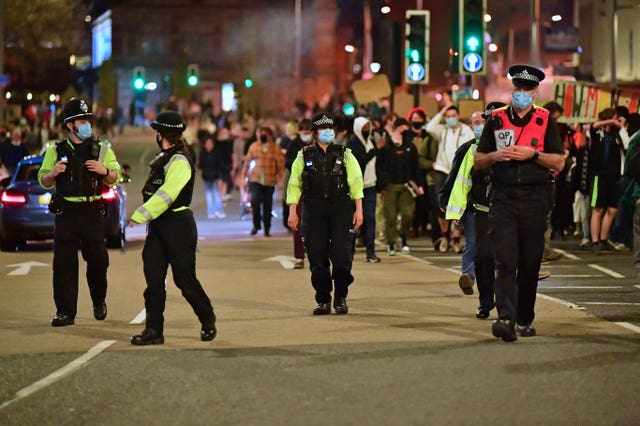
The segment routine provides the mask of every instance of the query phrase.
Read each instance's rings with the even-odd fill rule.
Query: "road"
[[[346,316],[312,317],[313,299],[308,270],[291,270],[292,242],[279,220],[274,220],[273,237],[249,236],[250,223],[238,219],[237,198],[229,203],[227,220],[204,220],[202,188],[197,184],[193,203],[200,235],[197,271],[202,284],[212,298],[218,317],[219,336],[212,342],[199,342],[199,323],[169,277],[164,346],[138,348],[128,344],[128,337],[142,330],[144,280],[140,261],[144,226],[130,228],[126,251],[110,250],[108,317],[103,323],[93,320],[87,287],[81,278],[79,309],[75,325],[58,330],[48,326],[54,310],[51,294],[51,250],[46,244],[0,255],[0,425],[58,424],[386,424],[637,424],[640,413],[636,398],[640,391],[640,299],[630,254],[607,253],[598,257],[572,249],[573,241],[556,245],[568,254],[547,266],[554,276],[542,282],[536,320],[539,336],[508,344],[491,337],[490,322],[474,319],[477,296],[463,296],[457,286],[459,257],[434,252],[424,239],[415,241],[410,255],[383,256],[380,264],[367,264],[360,249],[353,264],[356,280],[349,297],[351,312]],[[139,201],[145,165],[156,150],[152,132],[129,136],[113,143],[121,162],[133,164],[133,181],[128,187],[130,212]]]

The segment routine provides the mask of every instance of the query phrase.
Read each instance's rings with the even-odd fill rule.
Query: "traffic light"
[[[429,11],[421,10],[406,10],[405,33],[405,65],[404,70],[405,78],[405,82],[412,84],[427,84],[429,81],[429,38],[430,16]]]
[[[459,42],[460,43],[459,50],[460,54],[459,59],[459,70],[460,74],[477,75],[486,74],[486,50],[484,34],[485,34],[485,22],[484,18],[486,9],[486,0],[459,0],[459,29],[460,33]]]
[[[132,83],[134,88],[137,90],[143,90],[145,86],[146,81],[145,80],[145,68],[141,66],[138,66],[133,68],[133,79]]]
[[[190,87],[194,87],[198,85],[199,81],[199,66],[196,64],[189,64],[187,67],[187,82]]]
[[[253,85],[253,80],[249,78],[247,78],[244,80],[244,84],[246,88],[251,88]]]

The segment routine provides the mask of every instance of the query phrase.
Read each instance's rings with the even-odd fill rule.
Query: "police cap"
[[[183,132],[186,128],[186,124],[182,120],[180,114],[174,111],[167,110],[169,111],[163,111],[158,114],[155,119],[150,125],[152,128],[162,134],[171,133],[179,133]]]
[[[545,74],[540,69],[527,65],[514,65],[509,68],[509,75],[511,76],[513,84],[517,87],[527,90],[531,90],[537,87],[541,81],[545,79]]]
[[[506,106],[506,104],[502,102],[490,102],[486,107],[485,111],[481,114],[483,119],[488,120],[491,116],[492,112],[496,109],[498,109]]]
[[[334,120],[330,115],[323,112],[321,112],[314,115],[311,120],[312,121],[311,130],[315,131],[322,128],[334,128]]]
[[[63,109],[61,116],[62,122],[65,123],[78,119],[92,119],[93,115],[89,106],[85,99],[81,98],[71,98],[66,104]]]

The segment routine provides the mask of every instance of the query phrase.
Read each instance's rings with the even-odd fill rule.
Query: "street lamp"
[[[355,47],[353,45],[349,44],[348,44],[344,46],[344,50],[349,53],[353,53],[355,51]]]

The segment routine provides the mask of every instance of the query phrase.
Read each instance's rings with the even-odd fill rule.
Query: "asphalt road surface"
[[[412,254],[389,257],[380,250],[381,264],[367,264],[360,248],[354,261],[355,282],[349,295],[350,315],[312,317],[314,303],[309,270],[292,270],[292,243],[279,218],[274,219],[274,237],[249,236],[250,222],[239,220],[238,195],[227,204],[227,220],[204,220],[202,188],[198,182],[193,204],[200,235],[197,270],[200,281],[212,299],[218,316],[218,337],[212,342],[200,342],[197,319],[168,276],[164,345],[140,348],[129,345],[129,336],[142,330],[144,318],[142,293],[145,287],[141,262],[144,226],[129,229],[126,251],[110,250],[108,317],[103,323],[94,320],[82,268],[79,307],[76,325],[56,330],[48,325],[54,312],[51,290],[51,248],[48,244],[31,245],[15,253],[0,253],[0,425],[62,424],[131,425],[344,424],[607,424],[636,425],[640,416],[640,293],[630,254],[607,253],[597,256],[575,249],[575,239],[553,245],[565,256],[545,266],[553,276],[540,283],[536,323],[539,336],[506,343],[492,337],[489,322],[475,319],[477,295],[463,296],[457,285],[459,255],[435,253],[425,239],[412,241]],[[129,135],[113,143],[119,158],[134,163],[134,181],[129,187],[129,212],[139,203],[139,190],[155,145],[151,131],[144,135]]]

